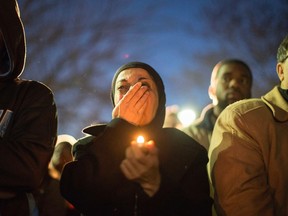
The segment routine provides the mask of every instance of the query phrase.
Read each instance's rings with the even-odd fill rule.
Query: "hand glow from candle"
[[[145,141],[144,137],[140,135],[138,136],[136,141],[139,147],[142,147]]]

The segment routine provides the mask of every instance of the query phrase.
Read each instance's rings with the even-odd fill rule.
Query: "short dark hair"
[[[250,76],[251,80],[251,84],[252,86],[253,78],[252,72],[249,66],[243,61],[239,59],[235,59],[231,58],[232,59],[225,59],[217,63],[214,67],[212,71],[211,78],[210,83],[211,81],[210,85],[212,85],[215,81],[216,77],[217,79],[219,69],[224,65],[231,64],[238,64],[244,66],[247,70]]]
[[[279,46],[277,53],[277,62],[279,63],[283,62],[287,59],[288,55],[288,35],[286,35],[286,36],[283,40]]]

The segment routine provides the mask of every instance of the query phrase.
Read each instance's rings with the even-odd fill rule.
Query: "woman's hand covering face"
[[[153,119],[155,117],[159,102],[158,101],[158,94],[157,87],[153,79],[146,70],[139,68],[130,68],[125,70],[124,70],[118,75],[114,89],[115,93],[114,98],[115,107],[112,113],[112,118],[121,118],[133,124],[138,126],[142,126],[150,123]]]
[[[147,100],[149,95],[149,91],[147,91],[148,87],[144,86],[143,87],[141,82],[137,82],[134,86],[132,86],[115,107],[113,110],[112,114],[113,118],[117,118],[116,117],[124,119],[129,122],[135,125],[139,125],[142,119],[143,115],[143,113],[147,105]]]

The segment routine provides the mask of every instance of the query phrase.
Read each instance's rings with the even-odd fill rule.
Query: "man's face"
[[[214,96],[218,102],[217,105],[224,109],[227,106],[239,100],[251,97],[251,93],[252,79],[250,74],[246,67],[240,64],[234,63],[228,63],[230,64],[225,64],[220,67],[216,78],[214,86],[211,86],[209,90],[211,95],[215,95]]]

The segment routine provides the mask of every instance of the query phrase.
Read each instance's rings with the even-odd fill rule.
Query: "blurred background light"
[[[196,118],[196,114],[194,110],[190,109],[184,109],[180,111],[179,111],[177,116],[180,121],[182,125],[182,127],[185,127],[191,124]]]

